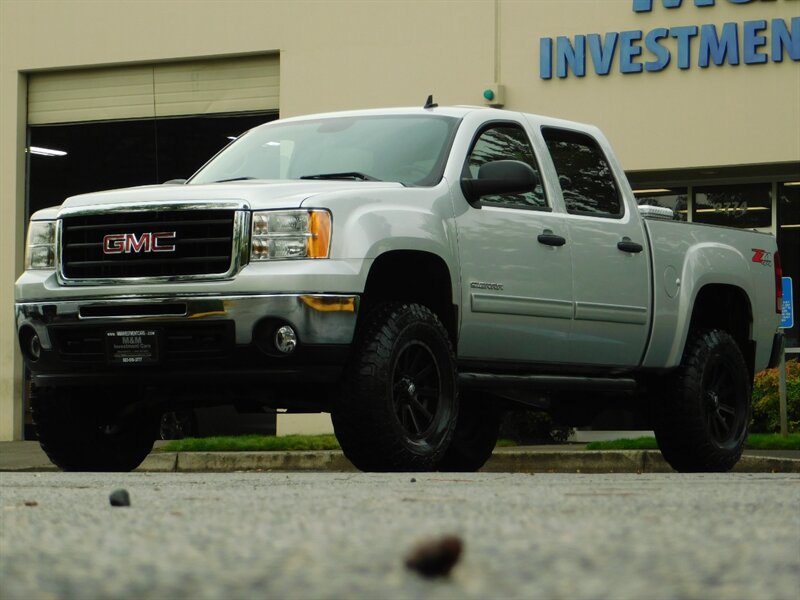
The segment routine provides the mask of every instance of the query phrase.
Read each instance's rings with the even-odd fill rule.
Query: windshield
[[[252,179],[284,180],[291,179],[348,179],[360,181],[390,181],[409,186],[433,186],[441,180],[447,155],[459,121],[457,118],[435,115],[380,115],[325,118],[292,122],[275,122],[252,129],[224,149],[200,170],[188,183],[195,184]]]

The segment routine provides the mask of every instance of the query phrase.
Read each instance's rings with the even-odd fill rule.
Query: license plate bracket
[[[159,330],[147,328],[133,328],[127,329],[106,330],[106,354],[108,363],[115,365],[137,365],[158,363],[160,335]]]

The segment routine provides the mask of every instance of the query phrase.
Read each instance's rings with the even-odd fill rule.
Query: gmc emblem
[[[103,254],[141,253],[162,252],[174,252],[176,248],[174,244],[165,243],[166,240],[176,240],[176,232],[158,232],[154,233],[146,232],[137,237],[135,233],[110,234],[103,237]]]

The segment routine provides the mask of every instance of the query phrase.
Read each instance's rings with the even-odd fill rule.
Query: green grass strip
[[[748,436],[745,446],[750,449],[779,450],[800,450],[800,433],[791,433],[785,437],[778,434],[754,434]],[[588,450],[634,450],[655,449],[659,448],[654,437],[641,437],[634,439],[620,439],[608,441],[591,442],[586,446]]]
[[[800,450],[800,433],[790,433],[785,437],[775,433],[762,434],[754,433],[749,435],[745,447],[753,449],[776,450]]]
[[[520,445],[517,441],[509,439],[499,439],[496,444],[496,447],[516,447]]]
[[[294,451],[339,450],[340,447],[334,435],[330,434],[315,435],[263,436],[259,435],[227,436],[200,438],[190,438],[170,441],[160,450],[170,452],[231,452],[254,451]],[[745,447],[752,449],[781,450],[800,450],[800,433],[792,433],[785,437],[776,434],[750,434]],[[634,439],[620,439],[608,441],[592,442],[586,445],[587,450],[641,450],[659,448],[654,437],[641,437]],[[519,445],[511,440],[499,440],[496,447],[509,447]]]
[[[170,452],[231,452],[254,451],[296,451],[337,450],[341,448],[333,434],[324,434],[322,435],[305,435],[271,436],[254,435],[209,437],[201,438],[188,438],[169,441],[161,450]]]

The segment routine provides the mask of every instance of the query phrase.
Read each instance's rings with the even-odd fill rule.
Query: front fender
[[[362,260],[362,285],[366,284],[369,268],[377,257],[388,252],[402,250],[425,252],[438,256],[444,261],[451,274],[453,298],[458,298],[457,238],[455,233],[452,203],[446,181],[433,188],[410,188],[381,190],[379,195],[373,192],[365,194],[333,194],[323,197],[317,196],[303,204],[308,207],[328,208],[333,214],[331,258],[345,260]]]

